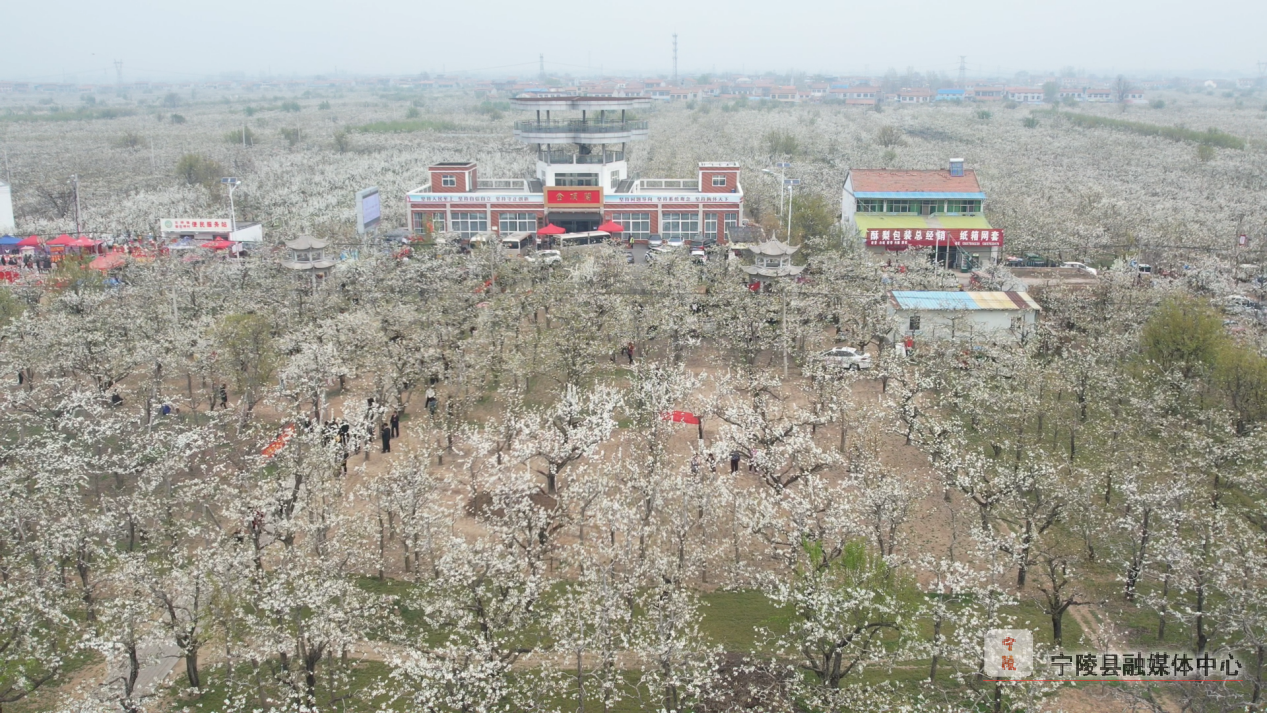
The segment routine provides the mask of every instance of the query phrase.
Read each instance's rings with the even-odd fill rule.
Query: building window
[[[456,213],[452,213],[452,223],[451,230],[458,233],[461,238],[467,239],[488,231],[487,218],[485,213]]]
[[[537,228],[537,219],[535,214],[531,213],[501,213],[499,216],[499,230],[502,235],[517,232],[534,232]]]
[[[592,173],[556,173],[554,176],[554,186],[599,186],[598,174]]]
[[[879,213],[883,211],[883,199],[858,199],[857,204],[857,211],[860,213]]]
[[[705,237],[716,239],[717,235],[718,222],[716,213],[705,213],[704,230]]]
[[[441,179],[441,183],[442,187],[456,187],[456,177],[453,175],[442,175]]]
[[[922,213],[924,215],[932,215],[937,213],[942,202],[935,200],[923,200]]]
[[[921,319],[920,315],[913,315],[909,318],[908,331],[919,331],[920,329]]]
[[[902,214],[915,212],[913,210],[912,202],[904,200],[892,200],[888,202],[888,213],[897,213]]]
[[[651,228],[650,213],[612,213],[612,220],[623,226],[625,230],[622,235],[629,239],[647,239],[651,234]]]
[[[712,178],[712,185],[716,187],[717,186],[721,186],[723,187],[727,185],[727,177],[723,175],[714,175]]]
[[[673,237],[691,238],[699,234],[699,214],[694,212],[690,213],[673,213],[665,212],[663,216],[662,223],[660,227],[660,234],[666,238]]]
[[[412,215],[412,227],[413,233],[420,235],[428,232],[429,214],[422,212],[414,212]]]
[[[738,227],[738,213],[726,213],[723,218],[725,232],[728,240],[732,230]]]
[[[949,202],[949,212],[968,214],[979,212],[980,206],[980,201],[965,200],[967,201],[953,201]]]

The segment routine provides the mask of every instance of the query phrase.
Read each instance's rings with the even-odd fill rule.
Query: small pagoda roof
[[[328,241],[323,241],[310,236],[304,235],[290,241],[285,241],[286,248],[293,250],[323,249],[328,245]]]
[[[744,266],[741,269],[746,273],[750,275],[765,277],[783,277],[799,275],[805,269],[804,265],[787,265],[778,267]]]
[[[771,240],[749,245],[744,245],[743,249],[747,250],[756,255],[771,257],[789,256],[795,253],[799,250],[800,246],[794,246],[774,240]]]

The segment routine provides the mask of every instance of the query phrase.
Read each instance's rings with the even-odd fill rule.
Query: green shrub
[[[180,157],[176,165],[176,173],[189,185],[202,185],[209,188],[219,183],[219,179],[225,175],[223,167],[217,162],[201,154],[193,153],[187,153]]]
[[[1072,124],[1085,128],[1111,128],[1146,136],[1156,136],[1176,141],[1189,141],[1195,143],[1204,143],[1221,148],[1244,149],[1245,140],[1211,127],[1205,132],[1177,126],[1165,126],[1092,115],[1064,113],[1060,115]]]
[[[173,124],[182,124],[186,123],[186,119],[183,115],[174,113],[170,115],[170,119]]]
[[[331,110],[331,103],[328,101],[322,101],[318,106],[318,110]]]
[[[1038,121],[1036,117],[1030,116],[1023,119],[1023,125],[1027,128],[1036,128],[1038,125]]]
[[[281,103],[280,109],[284,112],[298,113],[302,108],[299,103],[295,101],[287,101]]]
[[[443,120],[430,120],[417,119],[410,120],[379,122],[358,126],[351,129],[359,133],[409,133],[423,131],[449,131],[458,129],[456,124]]]
[[[983,121],[989,121],[992,117],[992,112],[984,109],[980,109],[975,112],[976,118]]]
[[[227,132],[224,136],[226,143],[247,146],[253,146],[256,142],[256,136],[250,127],[244,127]]]
[[[1165,106],[1165,102],[1159,99],[1155,99],[1150,102],[1151,108],[1158,109],[1163,109]]]

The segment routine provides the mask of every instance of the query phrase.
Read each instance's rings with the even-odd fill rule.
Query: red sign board
[[[545,204],[547,208],[573,207],[601,209],[603,205],[603,191],[601,187],[594,186],[576,187],[555,187],[544,188]]]
[[[908,247],[934,247],[944,245],[967,247],[994,247],[1001,246],[1003,241],[1003,230],[999,229],[867,229],[866,245],[870,247],[880,247],[901,249]]]

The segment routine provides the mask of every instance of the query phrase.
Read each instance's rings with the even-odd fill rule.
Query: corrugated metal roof
[[[1040,306],[1027,293],[1011,292],[960,292],[938,291],[892,291],[890,295],[891,301],[897,309],[910,310],[1017,310],[1028,309],[1041,310]]]

